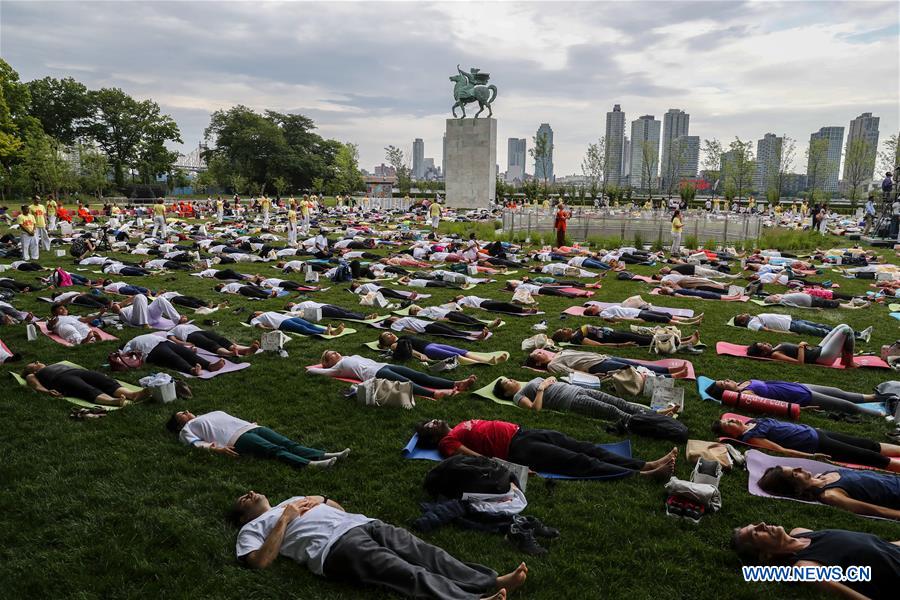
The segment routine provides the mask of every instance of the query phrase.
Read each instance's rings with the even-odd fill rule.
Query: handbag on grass
[[[140,368],[144,361],[141,353],[133,352],[123,352],[118,350],[108,355],[108,362],[112,371],[123,371]]]

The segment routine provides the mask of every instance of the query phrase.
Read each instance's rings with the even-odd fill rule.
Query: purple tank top
[[[809,403],[811,399],[811,394],[808,388],[801,384],[781,381],[750,380],[750,384],[744,389],[762,397],[805,405]]]

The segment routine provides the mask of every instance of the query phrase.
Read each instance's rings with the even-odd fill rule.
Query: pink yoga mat
[[[565,292],[569,293],[573,293],[580,297],[592,297],[594,294],[594,292],[578,288],[568,287],[559,287],[558,289]],[[555,287],[554,285],[550,287]]]
[[[652,277],[643,275],[639,275],[635,274],[629,281],[638,281],[646,283],[654,283],[656,282]]]
[[[579,316],[584,315],[584,309],[589,305],[594,305],[604,309],[613,306],[617,306],[622,303],[613,303],[605,302],[591,301],[580,307],[571,307],[562,312],[567,314]],[[673,316],[692,317],[695,315],[693,309],[670,308],[651,305],[650,309],[659,312],[667,313]]]
[[[67,347],[73,347],[74,345],[68,342],[48,329],[47,323],[43,321],[36,321],[34,323],[41,332],[55,342]],[[91,327],[91,330],[99,333],[102,341],[116,341],[118,338],[108,333],[101,329],[95,327]]]
[[[219,370],[214,372],[203,370],[199,376],[195,376],[187,373],[182,374],[187,377],[202,379],[211,379],[219,375],[242,370],[251,366],[250,363],[235,363],[225,359],[225,365]],[[211,362],[217,362],[222,357],[200,348],[195,347],[194,351],[200,356]],[[156,331],[152,334],[166,339],[167,336],[165,331]]]
[[[716,344],[716,354],[750,358],[757,360],[772,361],[773,359],[758,357],[751,357],[747,356],[747,346],[721,341]],[[889,369],[890,367],[884,360],[877,356],[854,356],[854,362],[858,367],[879,368]],[[840,363],[840,359],[837,359],[832,365],[824,365],[816,363],[809,363],[810,365],[838,369],[846,368]]]
[[[668,368],[679,366],[686,364],[688,368],[687,376],[678,378],[679,379],[695,380],[696,378],[693,365],[690,361],[682,359],[663,359],[654,361],[650,361],[637,359],[626,359],[643,365],[650,365]],[[547,369],[539,369],[531,367],[522,367],[528,370],[539,372],[546,373]]]
[[[738,298],[723,299],[717,300],[711,300],[714,301],[737,302],[746,302],[749,300],[749,296],[743,295]],[[680,298],[696,300],[703,300],[705,301],[710,299],[691,296],[681,296],[675,295],[671,297]],[[650,295],[664,295],[660,293],[660,288],[654,288],[650,293]]]

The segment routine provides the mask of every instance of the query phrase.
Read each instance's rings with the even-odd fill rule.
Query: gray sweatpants
[[[822,409],[848,413],[866,414],[876,416],[881,416],[882,412],[859,405],[868,402],[863,394],[845,391],[834,387],[811,384],[801,384],[810,390],[811,398],[809,406],[817,406]]]
[[[845,353],[852,354],[854,350],[855,335],[851,327],[845,324],[839,324],[832,329],[822,340],[819,344],[821,351],[817,363],[825,365],[831,364]]]
[[[570,412],[582,414],[589,417],[612,421],[617,421],[630,415],[650,411],[647,407],[639,404],[633,403],[600,391],[585,388],[575,397],[569,407]]]
[[[497,572],[481,565],[461,562],[439,548],[423,541],[403,529],[376,520],[349,530],[332,545],[324,564],[325,577],[337,580],[384,587],[405,597],[420,599],[429,598],[444,600],[473,600],[495,591]]]

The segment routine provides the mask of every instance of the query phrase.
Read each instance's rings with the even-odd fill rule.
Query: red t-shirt
[[[484,456],[506,459],[508,455],[510,442],[519,429],[517,424],[502,421],[486,420],[469,420],[460,423],[449,432],[439,443],[439,452],[445,456],[450,456],[456,453],[458,449],[462,445]]]

